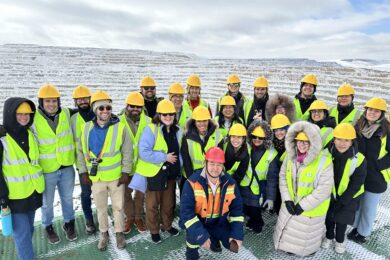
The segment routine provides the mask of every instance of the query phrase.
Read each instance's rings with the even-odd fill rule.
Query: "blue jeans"
[[[81,203],[83,212],[86,220],[93,220],[93,218],[91,206],[91,197],[92,191],[90,186],[88,185],[81,184],[81,182],[80,181],[81,191]]]
[[[366,191],[361,195],[360,206],[358,210],[355,215],[355,220],[353,226],[355,228],[357,228],[358,233],[363,236],[369,236],[371,233],[376,216],[377,210],[381,195],[380,193],[374,193]]]
[[[73,199],[73,195],[75,179],[75,172],[73,166],[69,166],[50,173],[44,173],[45,183],[45,190],[43,194],[42,217],[42,223],[44,227],[51,225],[54,217],[53,211],[53,207],[55,191],[56,187],[58,188],[61,204],[64,221],[66,223],[74,219]]]
[[[19,260],[31,260],[35,258],[33,247],[32,239],[34,230],[34,226],[35,211],[30,211],[26,213],[11,213],[13,225],[13,234],[16,247],[17,254]]]

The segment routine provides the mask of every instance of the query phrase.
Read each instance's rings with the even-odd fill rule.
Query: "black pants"
[[[325,223],[326,225],[326,238],[328,239],[332,239],[336,238],[336,242],[341,243],[343,243],[345,238],[345,233],[347,228],[347,224],[343,224],[337,223],[333,221],[326,219]]]
[[[262,218],[261,208],[260,207],[256,207],[245,205],[244,206],[244,214],[248,216],[249,218],[248,223],[247,221],[247,226],[251,228],[256,232],[259,233],[262,231],[262,227],[264,226],[264,222]]]

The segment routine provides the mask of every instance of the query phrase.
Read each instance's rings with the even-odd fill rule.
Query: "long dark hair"
[[[386,135],[390,135],[390,122],[386,119],[384,111],[382,111],[381,117],[377,120],[380,121],[380,127],[382,134],[381,138],[382,137]],[[367,125],[366,112],[368,110],[365,110],[362,115],[356,123],[355,126],[356,133],[360,136],[361,136],[361,131],[363,128],[366,123]]]
[[[218,122],[219,127],[224,126],[225,120],[225,118],[222,112],[222,111],[224,107],[225,106],[221,106],[220,109],[219,113]],[[238,115],[234,106],[234,112],[232,120],[232,122],[237,122],[242,124],[243,123],[239,116]]]

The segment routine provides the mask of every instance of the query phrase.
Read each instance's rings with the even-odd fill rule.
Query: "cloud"
[[[3,0],[0,4],[0,43],[32,43],[44,45],[139,49],[146,49],[160,51],[176,51],[189,52],[208,57],[265,58],[298,57],[320,59],[359,58],[381,58],[390,59],[390,47],[386,42],[390,35],[388,31],[382,31],[377,27],[369,33],[371,27],[386,21],[390,8],[389,0],[363,4],[365,8],[361,8],[362,3],[343,0],[284,1],[278,0],[252,1],[248,0],[234,1],[219,0],[211,1],[136,1],[129,2],[124,0],[98,1],[86,0],[74,1],[37,1],[31,0],[17,1]]]

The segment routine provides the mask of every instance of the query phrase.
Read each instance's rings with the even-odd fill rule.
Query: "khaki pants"
[[[107,213],[108,205],[108,196],[110,196],[112,204],[112,210],[114,218],[114,222],[115,232],[123,232],[124,228],[124,219],[123,215],[124,199],[124,190],[125,186],[123,184],[117,187],[118,179],[110,182],[101,181],[97,182],[93,182],[92,189],[94,200],[96,207],[98,220],[99,224],[99,228],[100,232],[104,232],[108,231],[108,211]]]
[[[142,217],[144,213],[144,206],[145,196],[142,192],[138,191],[134,191],[134,199],[132,195],[133,191],[134,190],[127,187],[125,189],[125,194],[124,211],[127,218],[128,219],[133,219],[131,220],[138,219],[142,219]],[[131,182],[132,177],[131,175],[130,180]]]
[[[146,191],[146,224],[152,235],[153,234],[158,234],[160,230],[159,217],[159,213],[160,213],[162,224],[162,228],[165,230],[170,230],[172,226],[173,218],[173,213],[175,201],[175,194],[176,184],[175,180],[168,180],[168,186],[166,190],[162,191]]]

